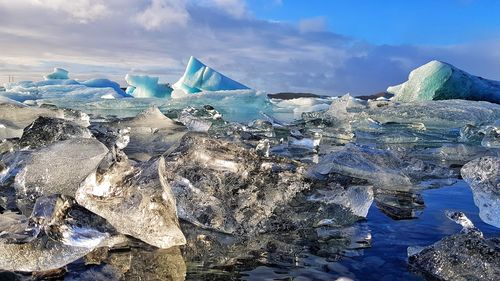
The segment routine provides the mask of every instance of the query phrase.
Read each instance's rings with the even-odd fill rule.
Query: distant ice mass
[[[86,100],[99,99],[116,99],[130,96],[123,91],[118,83],[104,78],[92,79],[85,81],[79,81],[69,78],[68,71],[61,68],[55,68],[53,73],[45,75],[43,81],[23,81],[8,83],[4,85],[6,91],[0,94],[6,97],[21,102],[30,100],[49,99],[82,99]]]
[[[197,93],[203,91],[216,91],[235,90],[248,89],[250,88],[227,77],[204,64],[195,57],[191,56],[184,74],[173,86],[174,91],[182,91],[187,94]]]
[[[461,99],[481,101],[487,101],[496,103],[500,103],[500,81],[495,81],[472,75],[464,71],[457,68],[450,64],[434,60],[410,72],[408,80],[400,85],[392,86],[387,89],[387,92],[395,94],[394,100],[407,102],[414,101],[434,100],[455,99]]]
[[[54,69],[53,73],[48,74],[44,76],[45,81],[46,80],[57,79],[69,79],[69,75],[68,77],[69,72],[66,70],[62,68],[54,68]]]
[[[127,94],[131,95],[136,98],[162,98],[169,97],[173,89],[167,84],[162,84],[158,83],[160,77],[156,77],[144,75],[138,75],[126,74],[125,79],[130,86],[127,89]]]

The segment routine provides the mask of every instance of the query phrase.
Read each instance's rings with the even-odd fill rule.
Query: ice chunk
[[[170,96],[172,89],[166,84],[158,84],[159,77],[155,77],[144,75],[137,75],[127,74],[125,77],[126,82],[130,85],[127,89],[127,93],[137,98],[154,98],[152,97],[160,98],[164,98]]]
[[[59,109],[45,106],[39,107],[30,107],[25,105],[10,103],[0,103],[0,139],[7,138],[22,137],[23,129],[34,121],[40,116],[46,117],[57,118],[73,121],[79,125],[86,127],[90,124],[88,115],[79,111],[64,109]]]
[[[320,179],[332,173],[335,173],[365,180],[379,187],[398,189],[403,186],[410,186],[425,178],[448,178],[453,176],[454,174],[451,170],[432,163],[413,158],[400,155],[395,151],[372,148],[364,146],[349,144],[339,151],[333,152],[323,157],[318,164],[312,167],[309,172],[312,177]]]
[[[68,77],[69,72],[66,70],[62,68],[54,68],[54,71],[51,73],[44,76],[45,81],[46,80],[57,79],[69,79],[69,75]]]
[[[468,230],[461,233],[446,237],[432,245],[416,251],[409,251],[410,255],[408,261],[411,270],[421,274],[428,279],[437,280],[497,280],[500,273],[500,243],[498,239],[485,239],[480,231],[467,228]],[[468,225],[468,220],[463,213],[454,213],[449,217],[458,223]]]
[[[339,187],[335,189],[331,190],[319,190],[308,199],[310,201],[320,201],[324,202],[328,204],[337,204],[343,206],[348,209],[352,211],[352,213],[360,217],[366,217],[374,198],[374,194],[373,190],[371,186],[350,186],[346,188]]]
[[[108,149],[101,143],[94,139],[79,139],[78,138],[58,142],[34,151],[27,156],[19,165],[18,172],[15,176],[14,186],[17,192],[18,202],[18,206],[25,214],[30,212],[34,202],[33,200],[42,195],[59,194],[74,196],[79,184],[90,174],[97,169],[98,165],[107,153]]]
[[[183,109],[178,115],[177,120],[186,126],[190,131],[203,132],[207,132],[215,121],[222,121],[222,115],[210,105],[206,105],[199,109],[192,107],[188,107]]]
[[[171,152],[166,159],[167,177],[177,200],[177,209],[179,213],[179,217],[201,227],[208,228],[228,233],[248,235],[266,229],[265,224],[276,208],[287,203],[299,192],[310,187],[304,178],[305,170],[303,165],[294,161],[279,157],[261,157],[252,149],[248,149],[230,142],[212,138],[205,134],[189,133],[183,137],[178,148]]]
[[[179,227],[177,216],[175,199],[169,185],[164,180],[165,168],[164,159],[161,157],[133,167],[128,161],[117,162],[107,170],[92,174],[82,183],[77,192],[76,197],[77,202],[89,210],[103,217],[121,233],[130,235],[151,245],[161,248],[169,248],[173,246],[186,244],[185,238]]]
[[[447,63],[434,60],[414,70],[410,73],[407,81],[402,84],[388,88],[387,92],[395,94],[394,100],[407,102],[412,101],[434,100],[453,99],[460,99],[495,102],[493,103],[500,103],[500,81],[487,80],[481,77],[471,75]]]
[[[0,222],[7,220],[17,220],[18,225],[14,228],[3,228],[0,238],[0,269],[16,271],[44,271],[61,267],[80,258],[89,253],[96,247],[109,246],[126,241],[126,237],[120,235],[103,219],[83,208],[75,204],[73,199],[58,195],[39,198],[36,203],[33,213],[29,219],[20,215],[12,219],[12,213],[5,213],[0,215]],[[22,236],[30,236],[30,240]]]
[[[152,107],[140,113],[134,118],[120,121],[111,125],[111,126],[122,129],[130,129],[130,141],[124,151],[129,157],[140,160],[147,160],[153,156],[162,154],[179,141],[182,136],[187,132],[187,128],[162,114],[157,107]]]
[[[42,117],[38,117],[34,122],[24,129],[19,144],[21,147],[36,148],[44,146],[59,141],[75,138],[94,138],[88,129],[73,122],[58,118]]]
[[[196,58],[191,56],[183,76],[172,86],[174,90],[181,90],[186,93],[189,94],[205,91],[221,91],[232,90],[249,89],[248,87],[227,77],[207,66]]]
[[[410,189],[406,190],[377,189],[375,196],[376,205],[379,210],[386,215],[391,218],[395,220],[401,220],[414,219],[418,217],[423,211],[425,207],[423,198],[421,194],[417,192]]]
[[[500,228],[500,157],[487,156],[489,157],[482,157],[471,161],[463,166],[461,170],[462,177],[470,186],[472,190],[475,204],[479,209],[479,217],[485,222],[489,224]]]

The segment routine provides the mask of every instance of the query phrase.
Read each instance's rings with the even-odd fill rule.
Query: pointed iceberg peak
[[[203,91],[214,91],[235,90],[248,89],[250,88],[227,77],[206,65],[196,58],[191,56],[186,68],[184,75],[173,85],[174,90],[181,90],[187,94],[195,93]]]
[[[62,68],[58,68],[56,67],[53,72],[44,76],[45,81],[46,80],[57,79],[69,79],[69,72],[66,70]]]
[[[472,75],[447,63],[435,60],[433,60],[411,71],[407,81],[399,85],[388,87],[387,92],[395,95],[394,100],[403,102],[429,100],[462,99],[468,100],[485,101],[500,103],[500,81],[495,81]]]

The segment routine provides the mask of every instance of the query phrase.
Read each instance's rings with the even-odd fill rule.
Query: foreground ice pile
[[[500,82],[486,79],[476,76],[471,75],[464,71],[444,62],[434,60],[412,71],[409,76],[408,80],[402,84],[387,88],[387,92],[395,94],[394,100],[403,101],[440,100],[447,99],[455,99],[482,100],[496,103],[500,103]]]

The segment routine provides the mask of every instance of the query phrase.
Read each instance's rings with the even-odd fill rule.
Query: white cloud
[[[247,12],[246,4],[244,0],[209,0],[209,2],[216,7],[237,18],[245,16]]]
[[[182,0],[151,0],[150,5],[143,11],[139,13],[136,17],[137,21],[145,28],[148,30],[152,30],[157,29],[163,26],[174,25],[178,25],[185,26],[189,18],[189,15],[186,9],[186,1]]]
[[[66,13],[76,20],[82,23],[85,23],[93,21],[104,16],[109,12],[106,6],[103,1],[99,0],[33,0],[28,0],[26,1],[33,5],[41,8],[48,9],[65,12]],[[15,1],[23,2],[23,0],[17,0]]]

